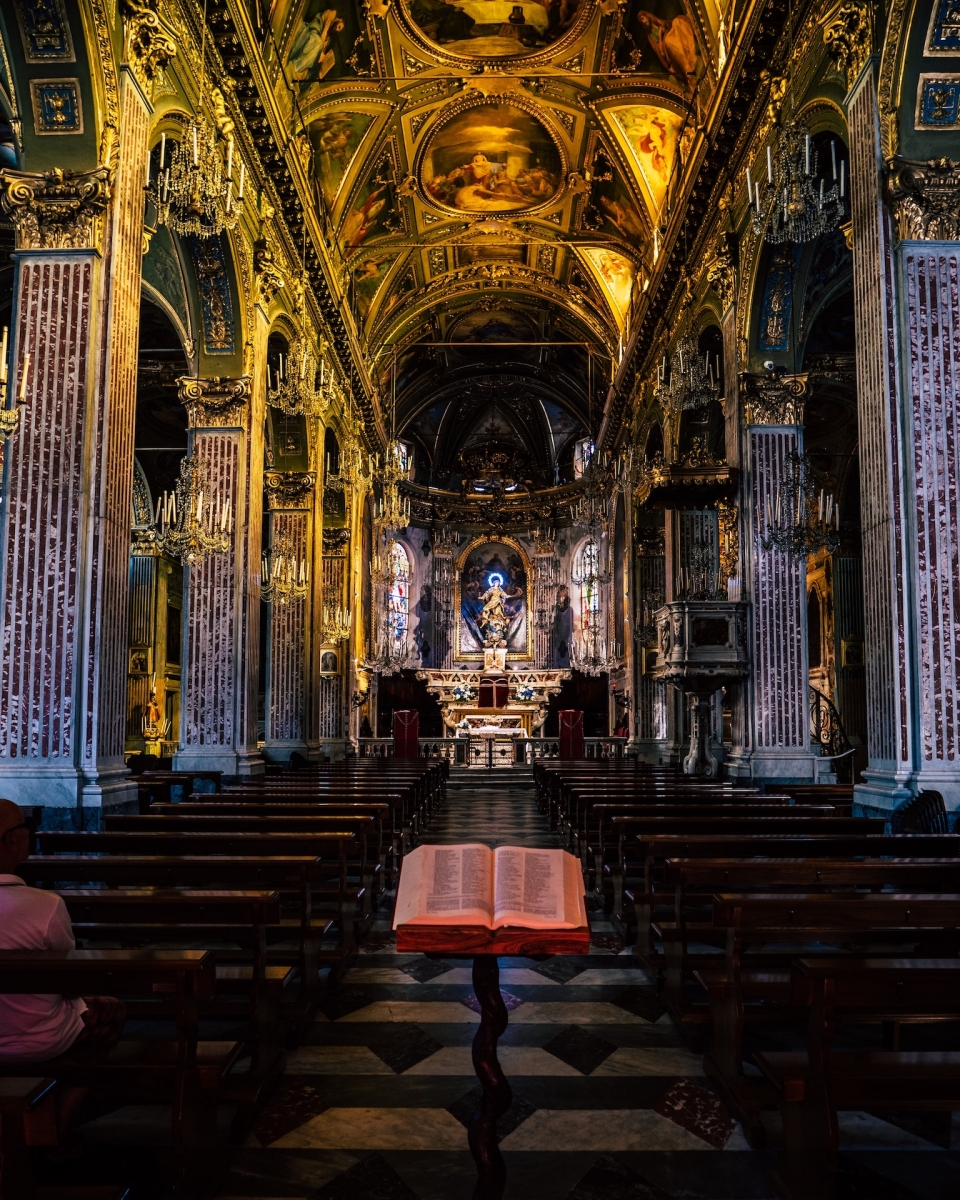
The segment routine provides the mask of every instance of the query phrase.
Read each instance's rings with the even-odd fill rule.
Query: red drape
[[[394,757],[406,759],[416,759],[418,755],[419,723],[419,712],[415,710],[396,710],[393,719]]]
[[[583,712],[578,710],[559,710],[559,754],[561,760],[583,759],[584,755]]]

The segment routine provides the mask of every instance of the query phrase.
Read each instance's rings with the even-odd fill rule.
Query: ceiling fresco
[[[562,482],[575,438],[593,433],[635,310],[653,265],[686,148],[711,96],[727,48],[730,0],[382,0],[275,0],[265,50],[279,99],[308,170],[328,240],[365,342],[373,376],[396,412],[396,428],[418,447],[418,473],[438,486],[460,487],[464,449],[484,436],[518,445],[528,457],[527,477],[549,485]]]

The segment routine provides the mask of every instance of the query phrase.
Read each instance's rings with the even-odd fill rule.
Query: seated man
[[[87,1042],[108,1046],[118,1041],[125,1018],[124,1004],[112,997],[65,998],[56,994],[0,994],[0,1063],[17,1062],[38,1063],[57,1056],[79,1043]],[[29,855],[30,833],[21,808],[7,799],[0,799],[0,950],[64,950],[76,948],[72,928],[64,901],[52,893],[27,886],[15,870]]]

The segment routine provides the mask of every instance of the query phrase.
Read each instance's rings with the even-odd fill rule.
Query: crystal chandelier
[[[604,451],[592,455],[581,477],[582,486],[579,498],[571,504],[570,513],[574,526],[585,531],[597,533],[606,530],[609,517],[609,502],[618,483],[620,463],[612,464]]]
[[[831,142],[832,181],[828,190],[825,176],[818,178],[818,154],[805,127],[796,119],[785,124],[775,151],[768,145],[766,153],[766,185],[754,181],[748,167],[747,180],[754,232],[770,243],[806,243],[838,227],[843,218],[846,181],[845,177],[846,165],[842,158],[838,164],[835,141]]]
[[[808,455],[801,455],[794,451],[786,456],[777,488],[773,520],[768,520],[767,535],[763,540],[764,549],[776,549],[803,559],[822,550],[830,554],[836,553],[840,545],[839,522],[839,508],[832,493],[828,493],[820,484]]]
[[[158,175],[152,186],[151,197],[157,209],[157,221],[179,234],[192,234],[202,237],[215,236],[236,226],[244,193],[245,165],[241,160],[238,180],[233,179],[233,140],[227,140],[227,161],[225,166],[219,143],[219,134],[200,113],[185,127],[183,140],[168,147],[165,133],[161,137]]]
[[[8,342],[8,327],[4,327],[2,333],[2,346],[0,346],[0,446],[15,433],[19,426],[22,407],[26,402],[26,391],[31,355],[27,352],[24,357],[21,375],[21,383],[16,405],[12,408],[7,407],[8,388],[9,384],[7,356]]]
[[[350,611],[339,605],[333,608],[324,606],[323,612],[322,633],[325,642],[340,642],[348,640],[350,633]]]
[[[411,515],[411,503],[409,498],[402,495],[400,488],[400,482],[409,476],[409,461],[406,447],[397,440],[392,440],[386,450],[382,467],[377,462],[376,479],[380,486],[381,495],[374,508],[375,519],[386,529],[404,529],[409,523]]]
[[[309,563],[295,556],[288,537],[282,532],[274,536],[271,550],[263,556],[261,574],[261,599],[276,606],[283,606],[306,597],[309,589]]]
[[[208,493],[208,465],[199,455],[193,454],[182,459],[179,477],[172,493],[165,492],[157,516],[157,531],[156,544],[161,551],[171,557],[179,558],[183,565],[197,564],[213,554],[228,552],[232,544],[231,500],[214,502]]]
[[[323,412],[322,391],[318,384],[318,370],[315,351],[303,335],[298,335],[286,356],[280,353],[277,367],[273,370],[267,365],[267,403],[288,416],[304,415],[320,417]]]
[[[621,657],[619,644],[612,642],[608,643],[598,625],[581,631],[570,640],[570,666],[582,674],[590,676],[598,676],[616,669],[620,665]]]
[[[719,396],[719,362],[715,376],[713,362],[707,353],[700,352],[691,336],[685,333],[678,341],[671,356],[668,376],[666,356],[658,366],[655,398],[665,410],[674,412],[702,409]]]

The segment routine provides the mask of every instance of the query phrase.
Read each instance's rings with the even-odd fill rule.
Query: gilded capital
[[[103,165],[87,171],[55,170],[42,173],[32,173],[9,169],[0,170],[0,206],[14,221],[18,249],[86,249],[95,247],[100,241],[102,217],[110,197],[110,170]]]
[[[177,51],[176,42],[162,25],[157,10],[157,0],[120,0],[119,9],[124,25],[125,59],[145,92],[152,100],[153,86]]]
[[[342,528],[334,528],[332,529],[324,529],[322,534],[323,552],[325,556],[345,556],[350,538],[349,530]]]
[[[888,182],[888,195],[891,201],[900,240],[960,240],[960,163],[945,157],[923,163],[910,162],[900,159],[894,160]]]
[[[761,375],[744,372],[740,376],[740,391],[744,401],[745,424],[762,426],[803,425],[805,399],[808,391],[808,374],[789,375],[779,370],[771,370]]]
[[[264,474],[264,485],[267,492],[270,509],[308,508],[309,498],[315,486],[317,477],[316,472],[291,472],[269,471]]]
[[[736,289],[736,278],[735,259],[732,234],[723,232],[718,239],[713,256],[707,266],[707,278],[720,299],[724,312],[734,301]]]
[[[845,77],[847,88],[851,88],[863,69],[873,49],[872,5],[866,0],[843,0],[822,21],[823,37],[825,48],[840,73]]]
[[[243,422],[243,412],[251,397],[251,376],[245,375],[235,378],[211,377],[207,378],[183,377],[179,380],[179,398],[187,409],[189,428],[235,427]]]

